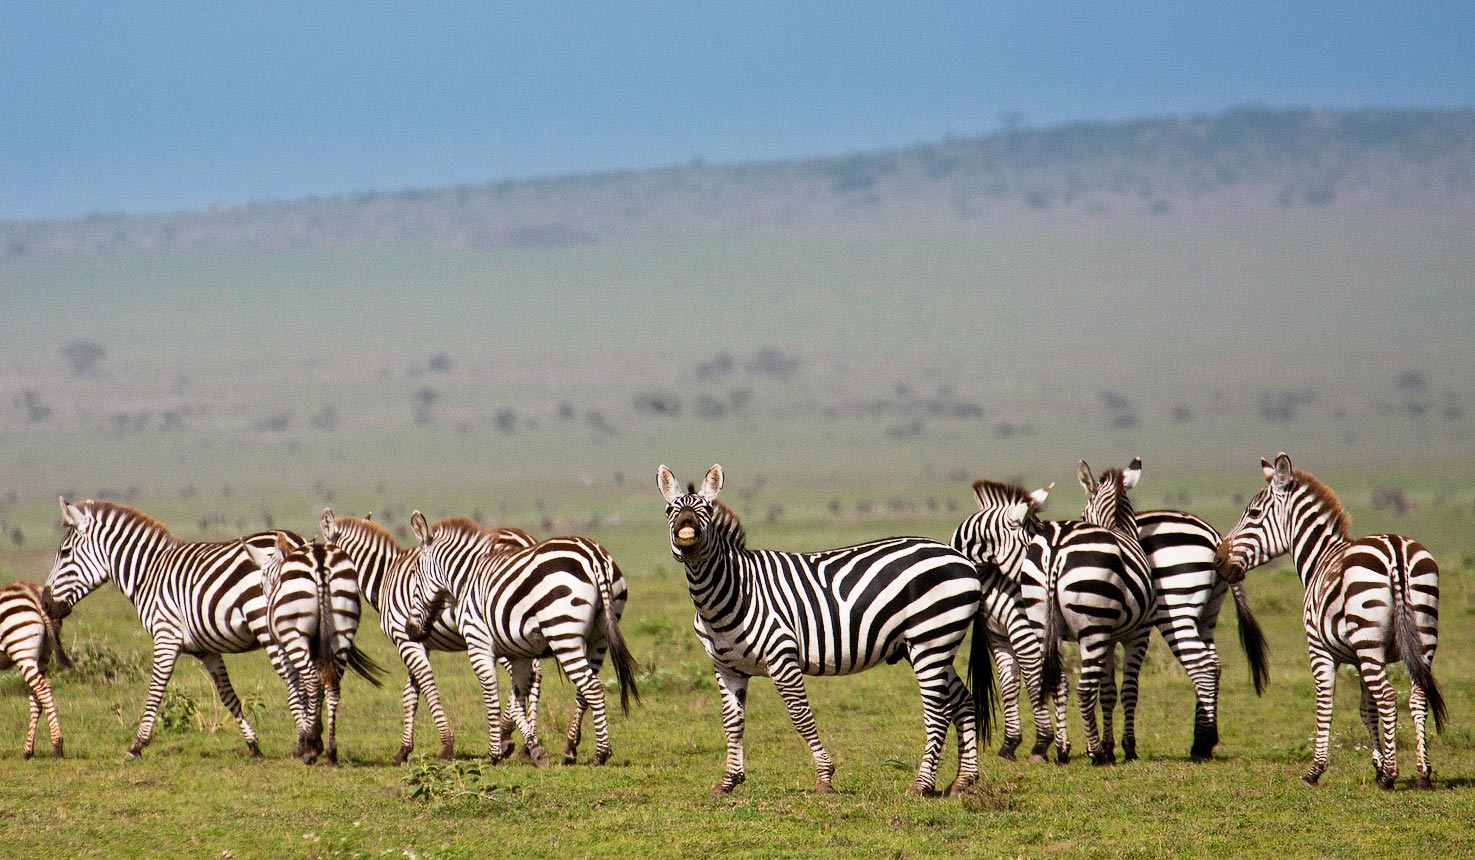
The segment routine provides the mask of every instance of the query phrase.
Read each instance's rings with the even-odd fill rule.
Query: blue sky
[[[645,2],[568,4],[202,3],[59,2],[0,10],[0,219],[62,216],[92,211],[158,211],[363,190],[385,190],[690,161],[733,161],[849,152],[995,130],[1002,112],[1019,111],[1033,124],[1212,111],[1234,104],[1346,107],[1475,105],[1475,3],[1267,2],[1220,4],[1040,0],[1030,3],[748,3]]]

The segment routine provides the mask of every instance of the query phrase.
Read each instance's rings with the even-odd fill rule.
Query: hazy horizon
[[[298,8],[271,4],[249,14],[165,3],[48,6],[0,28],[0,72],[8,79],[0,157],[8,181],[0,189],[0,220],[67,217],[92,212],[164,212],[318,196],[655,167],[699,160],[726,163],[844,154],[989,133],[1015,122],[1036,126],[1210,113],[1235,105],[1320,108],[1469,107],[1475,90],[1475,59],[1464,47],[1475,32],[1475,6],[1431,2],[1392,10],[1377,4],[1317,4],[1289,11],[1267,3],[1240,4],[1231,10],[1162,10],[1141,2],[1103,11],[1054,2],[995,12],[963,4],[931,4],[924,9],[827,5],[709,10],[661,1],[618,14],[570,7],[491,11],[470,3],[438,18],[386,4]]]

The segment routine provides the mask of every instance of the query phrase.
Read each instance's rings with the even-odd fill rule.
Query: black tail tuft
[[[1268,642],[1248,603],[1248,598],[1241,584],[1237,583],[1230,586],[1234,599],[1238,623],[1239,638],[1247,659],[1256,695],[1261,696],[1268,685],[1270,678]]]
[[[1042,643],[1043,649],[1042,690],[1045,697],[1052,697],[1058,688],[1063,675],[1063,671],[1060,648],[1059,615],[1060,611],[1054,558],[1051,558],[1046,576],[1046,620]]]
[[[992,728],[994,704],[994,675],[986,614],[983,603],[981,602],[974,620],[969,662],[969,684],[972,690],[980,744],[989,743]]]
[[[603,605],[601,611],[604,620],[606,640],[610,659],[613,664],[620,689],[621,709],[627,716],[630,711],[630,702],[632,698],[638,704],[640,700],[636,679],[639,669],[639,665],[631,653],[620,629],[618,620],[615,616],[608,584],[614,578],[621,578],[617,565],[611,564],[613,576],[602,584],[600,589]]]
[[[348,666],[351,670],[376,687],[382,687],[386,670],[379,664],[369,657],[354,644],[350,646],[348,654]]]
[[[1446,705],[1417,631],[1412,607],[1408,603],[1406,594],[1399,594],[1401,583],[1395,583],[1395,613],[1393,634],[1395,642],[1409,673],[1411,682],[1424,692],[1430,712],[1434,719],[1437,731],[1442,733],[1447,716]]]

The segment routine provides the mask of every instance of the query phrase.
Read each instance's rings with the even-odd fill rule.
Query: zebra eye
[[[1251,517],[1259,517],[1262,513],[1262,509],[1257,507],[1253,507],[1247,510],[1247,514]]]

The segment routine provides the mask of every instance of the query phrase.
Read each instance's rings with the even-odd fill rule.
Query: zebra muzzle
[[[66,618],[71,613],[71,607],[55,600],[49,587],[45,587],[41,595],[41,606],[44,613],[53,620],[58,622]]]

